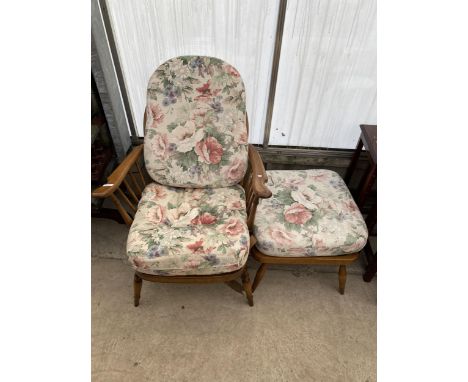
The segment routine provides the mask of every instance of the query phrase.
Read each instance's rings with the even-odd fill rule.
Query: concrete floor
[[[105,219],[92,219],[92,381],[376,381],[376,280],[368,284],[362,281],[362,264],[358,262],[350,269],[344,297],[337,292],[338,278],[334,269],[315,267],[289,267],[269,270],[254,295],[255,307],[249,307],[244,296],[221,284],[204,285],[160,284],[144,282],[139,308],[132,305],[132,269],[122,259],[125,254],[126,227]],[[248,260],[252,280],[258,265],[254,260]]]

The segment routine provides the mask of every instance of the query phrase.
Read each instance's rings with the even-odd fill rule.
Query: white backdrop
[[[354,148],[360,133],[359,124],[376,124],[376,0],[328,0],[324,1],[312,0],[288,0],[274,109],[269,143],[273,145],[302,146],[337,148]]]
[[[138,1],[120,0],[107,0],[108,8],[118,52],[132,110],[139,135],[143,137],[143,115],[146,102],[146,89],[149,78],[156,68],[167,59],[181,55],[206,55],[220,58],[230,63],[238,69],[246,86],[247,110],[249,115],[250,131],[249,142],[254,143],[262,143],[270,79],[279,0],[142,0]]]
[[[276,94],[269,144],[274,145],[340,148],[354,148],[360,131],[359,124],[376,124],[376,0],[288,0]],[[149,77],[159,64],[174,56],[194,54],[214,56],[226,60],[239,70],[246,85],[247,107],[250,123],[250,143],[262,143],[267,105],[279,0],[106,0],[131,107],[139,135],[143,136],[143,114],[146,101],[146,88]]]

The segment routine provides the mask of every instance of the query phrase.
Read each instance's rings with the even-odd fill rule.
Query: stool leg
[[[344,265],[340,265],[339,268],[339,290],[340,294],[344,294],[345,287],[347,275],[346,266]]]
[[[142,280],[135,272],[134,279],[134,284],[133,282],[134,290],[134,305],[136,308],[139,304],[140,296],[142,285]]]
[[[244,291],[245,291],[249,306],[253,306],[254,305],[253,300],[252,288],[248,271],[247,272],[247,268],[245,265],[242,275],[241,275],[243,287]]]
[[[262,263],[259,268],[255,276],[255,277],[252,288],[252,292],[254,292],[262,279],[266,271],[267,264],[263,263]]]

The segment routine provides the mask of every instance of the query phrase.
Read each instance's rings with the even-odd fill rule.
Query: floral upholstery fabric
[[[235,68],[221,60],[210,57],[184,56],[168,60],[157,69],[150,79],[147,91],[147,118],[144,149],[145,165],[150,176],[158,183],[170,186],[199,188],[204,187],[224,187],[233,185],[241,181],[247,168],[248,152],[248,136],[246,122],[245,92],[243,81]]]
[[[359,210],[342,178],[335,172],[327,170],[316,170],[288,171],[267,171],[268,185],[273,194],[270,199],[264,199],[259,202],[254,225],[254,234],[257,240],[256,247],[266,255],[288,257],[315,256],[333,256],[358,252],[364,247],[367,241],[368,234],[366,225]]]
[[[127,245],[127,253],[132,266],[139,272],[158,275],[202,275],[232,272],[243,267],[247,259],[249,250],[249,233],[246,221],[245,192],[240,185],[222,188],[186,189],[164,186],[152,182],[145,188],[133,223],[130,229]]]

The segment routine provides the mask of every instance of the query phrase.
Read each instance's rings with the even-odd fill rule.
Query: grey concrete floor
[[[92,381],[376,381],[376,280],[368,284],[362,281],[362,264],[357,262],[349,272],[345,295],[340,295],[337,290],[338,278],[335,269],[315,267],[285,267],[268,270],[254,295],[255,307],[249,307],[244,296],[221,284],[200,285],[143,283],[142,295],[139,308],[132,305],[132,269],[124,261],[127,228],[109,220],[92,218]],[[249,259],[249,269],[252,279],[259,264]]]

